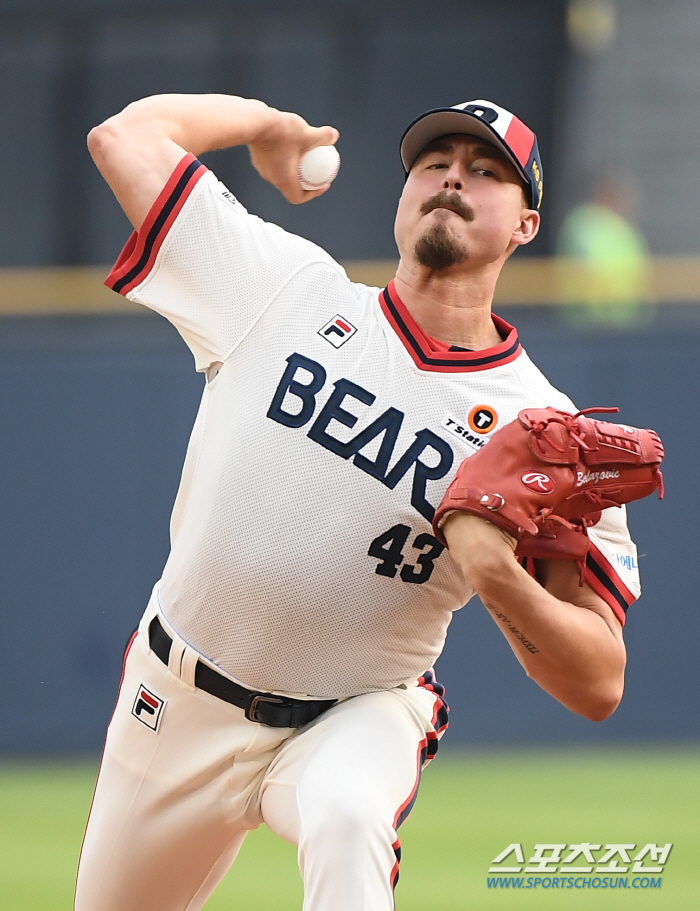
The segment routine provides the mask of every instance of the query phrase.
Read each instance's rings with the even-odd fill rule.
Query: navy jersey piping
[[[628,603],[601,566],[597,563],[594,557],[589,553],[586,559],[586,565],[606,589],[615,599],[620,606],[625,614],[629,607]]]
[[[502,361],[514,355],[520,347],[520,342],[516,332],[513,344],[506,350],[481,357],[470,358],[463,362],[433,357],[426,354],[405,323],[393,302],[387,287],[382,292],[382,299],[391,313],[393,318],[401,330],[405,338],[422,363],[431,366],[456,368],[484,366]]]
[[[142,254],[137,264],[126,274],[114,283],[113,290],[118,293],[128,284],[134,280],[149,262],[153,248],[158,236],[169,216],[193,175],[197,170],[203,166],[199,160],[195,159],[187,166],[166,202],[161,209],[147,235]]]

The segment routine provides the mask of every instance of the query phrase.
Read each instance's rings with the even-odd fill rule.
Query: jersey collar
[[[379,298],[382,311],[416,365],[423,370],[437,372],[470,372],[489,369],[509,363],[519,356],[522,350],[516,329],[496,315],[492,315],[493,323],[504,341],[493,347],[476,351],[451,350],[447,344],[431,338],[416,323],[399,297],[393,281],[381,292]]]

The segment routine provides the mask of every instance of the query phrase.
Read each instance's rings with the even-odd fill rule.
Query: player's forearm
[[[135,227],[139,228],[150,208],[185,152],[197,155],[211,150],[240,145],[248,145],[252,162],[263,178],[275,185],[292,204],[306,202],[325,192],[326,187],[312,191],[302,190],[297,175],[299,163],[304,152],[318,145],[331,145],[337,141],[338,131],[331,127],[311,127],[300,115],[271,108],[260,101],[232,96],[211,94],[207,95],[166,95],[152,96],[130,104],[124,110],[93,129],[88,136],[88,147],[97,166]]]
[[[598,613],[555,597],[525,572],[517,562],[506,537],[497,527],[475,517],[463,515],[445,526],[445,531],[451,552],[486,606],[530,678],[569,709],[592,720],[602,720],[613,712],[621,699],[624,680],[625,652],[622,640]]]
[[[130,104],[120,113],[110,118],[94,130],[93,134],[112,134],[120,141],[132,141],[147,145],[172,142],[183,150],[197,154],[220,148],[253,143],[282,120],[282,113],[257,100],[219,94],[194,95],[176,94],[165,94],[144,98]]]
[[[197,155],[212,149],[255,142],[273,129],[274,124],[282,118],[281,113],[258,101],[223,95],[182,95],[169,94],[148,97],[135,102],[91,130],[88,136],[88,147],[97,166],[134,226],[138,228],[173,171],[186,152]]]
[[[595,721],[606,719],[617,707],[623,694],[625,659],[624,648],[598,614],[555,598],[533,579],[512,559],[496,583],[481,585],[480,596],[530,678],[551,695],[572,711]]]

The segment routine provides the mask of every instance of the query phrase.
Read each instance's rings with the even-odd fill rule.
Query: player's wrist
[[[246,142],[247,146],[260,146],[269,147],[275,144],[277,136],[282,128],[284,119],[284,113],[260,100],[256,99],[245,99],[246,112],[250,125],[250,135]]]
[[[461,510],[454,510],[448,513],[442,525],[442,530],[451,549],[460,543],[463,547],[473,550],[492,550],[501,551],[511,556],[517,545],[517,540],[500,527],[480,516]]]
[[[521,570],[513,553],[518,542],[505,531],[492,523],[478,516],[460,511],[455,511],[448,516],[443,526],[443,530],[451,553],[472,586],[481,594],[482,590],[491,589],[494,580],[505,581],[512,572]]]
[[[300,115],[266,106],[255,112],[260,119],[259,128],[248,143],[249,146],[263,152],[301,149],[305,144],[310,143],[309,134],[312,129]]]

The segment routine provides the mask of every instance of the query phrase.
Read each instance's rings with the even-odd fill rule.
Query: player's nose
[[[442,188],[445,189],[461,190],[464,186],[464,177],[461,165],[459,161],[455,160],[447,170],[443,174]]]

